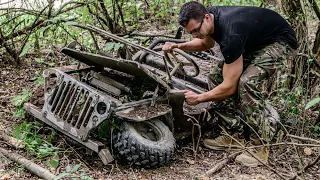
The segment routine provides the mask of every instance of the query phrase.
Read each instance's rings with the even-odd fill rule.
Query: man
[[[213,47],[216,41],[220,45],[221,51],[225,59],[222,71],[222,79],[219,75],[219,72],[215,72],[209,75],[209,91],[201,94],[197,94],[191,91],[186,90],[185,93],[186,102],[190,105],[196,105],[203,102],[214,101],[229,100],[229,97],[236,94],[239,98],[240,104],[238,112],[232,112],[225,109],[221,112],[217,112],[222,118],[222,124],[225,129],[235,132],[238,142],[244,142],[240,140],[246,136],[247,130],[253,136],[267,143],[271,141],[276,131],[277,123],[265,117],[265,102],[261,90],[261,85],[262,81],[268,78],[278,70],[285,67],[286,56],[295,49],[297,48],[297,42],[294,31],[286,21],[277,13],[268,9],[256,7],[223,6],[219,7],[210,7],[206,8],[201,4],[197,2],[188,2],[182,6],[179,16],[179,23],[187,33],[191,34],[194,39],[191,41],[179,44],[171,43],[167,42],[163,47],[163,51],[168,52],[174,48],[178,48],[185,51],[203,51]],[[205,146],[214,149],[222,149],[221,146],[229,144],[237,145],[237,142],[233,142],[230,136],[223,135],[213,139],[204,139]]]

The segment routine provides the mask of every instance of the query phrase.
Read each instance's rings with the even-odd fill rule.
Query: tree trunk
[[[317,34],[316,32],[316,37],[314,43],[313,49],[313,53],[318,55],[319,57],[320,53],[320,23],[318,26]]]

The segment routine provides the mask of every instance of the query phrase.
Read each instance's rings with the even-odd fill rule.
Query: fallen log
[[[31,172],[41,178],[51,180],[55,178],[55,175],[50,172],[49,170],[45,169],[38,165],[34,163],[20,155],[16,153],[9,152],[9,151],[5,149],[0,147],[0,152],[8,158],[17,163],[21,165]]]
[[[11,146],[12,146],[17,149],[25,148],[25,144],[24,142],[20,140],[15,138],[8,135],[7,135],[5,131],[0,130],[0,139],[1,139],[5,141]]]

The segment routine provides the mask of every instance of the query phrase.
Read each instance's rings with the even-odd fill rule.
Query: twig
[[[309,2],[312,6],[314,10],[316,15],[317,15],[318,19],[319,21],[320,19],[320,12],[319,8],[317,4],[317,1],[315,0],[309,0]]]
[[[55,178],[55,175],[50,172],[49,170],[45,169],[38,165],[34,163],[20,155],[16,153],[13,153],[9,152],[5,149],[0,147],[0,152],[13,161],[21,165],[34,174],[41,178],[46,179],[50,179],[50,180]]]
[[[265,166],[270,170],[277,174],[281,179],[286,179],[285,177],[278,172],[273,168],[271,167],[267,164],[261,160],[260,159],[259,157],[249,149],[247,148],[236,139],[230,135],[222,128],[222,129],[225,134],[226,135],[233,139],[236,143],[242,146],[246,152],[247,152],[258,161]]]
[[[3,3],[0,3],[0,5],[8,4],[9,3],[14,1],[15,0],[11,0]]]
[[[289,142],[281,142],[283,143],[278,143],[265,145],[261,145],[255,146],[246,147],[244,148],[251,149],[252,149],[264,147],[270,147],[274,146],[289,145],[301,146],[314,147],[320,147],[320,145],[316,144],[301,144]],[[235,145],[217,145],[217,147],[231,148],[235,148],[244,149],[243,147]]]
[[[295,151],[297,156],[298,156],[300,162],[303,163],[303,161],[300,156],[300,155],[297,150],[296,145],[293,145]],[[289,133],[283,124],[284,123],[279,122],[279,123],[283,128],[287,135],[291,135]],[[292,141],[292,138],[291,139]]]
[[[136,36],[151,37],[159,37],[172,38],[173,40],[174,36],[165,35],[161,34],[149,34],[135,33],[131,33],[128,35],[132,36]]]
[[[310,138],[302,137],[289,134],[286,135],[286,136],[296,139],[304,141],[308,141],[313,142],[319,144],[320,144],[320,141]]]
[[[189,115],[185,115],[189,117],[188,121],[192,120],[191,121],[193,125],[192,128],[192,135],[193,147],[194,157],[196,161],[196,157],[198,149],[200,143],[201,133],[201,126],[199,124],[198,120],[197,120],[193,117]],[[199,131],[198,140],[197,138],[197,143],[195,143],[194,134],[194,127],[197,126]]]
[[[89,4],[92,2],[85,2],[73,1],[69,1],[60,6],[60,8],[56,11],[55,16],[56,16],[67,11],[66,10],[68,11],[70,8],[74,9],[87,4]],[[69,4],[78,4],[74,6],[66,9],[64,10],[63,10],[67,5],[71,5]]]
[[[230,155],[221,161],[217,163],[214,167],[204,173],[201,177],[208,177],[220,170],[230,161],[232,160],[241,153],[243,152],[241,151],[239,152],[237,152]]]
[[[318,155],[316,159],[312,162],[307,164],[304,168],[305,171],[309,168],[316,164],[320,159],[320,155]]]
[[[299,176],[297,175],[300,175],[304,172],[306,172],[306,170],[315,165],[320,159],[320,154],[319,154],[316,159],[312,162],[307,164],[308,165],[304,166],[303,170],[298,172],[295,176],[291,178],[291,180],[295,179]]]
[[[89,30],[89,32],[91,36],[94,41],[95,47],[96,45],[97,52],[100,52],[100,49],[96,39],[92,32],[92,31]]]

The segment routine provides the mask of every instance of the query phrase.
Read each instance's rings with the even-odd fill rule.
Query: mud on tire
[[[113,140],[114,148],[119,157],[130,164],[132,164],[147,168],[157,167],[169,162],[174,151],[175,145],[175,140],[172,133],[166,125],[160,120],[155,119],[153,120],[147,121],[136,123],[138,122],[123,122],[120,126],[119,130],[113,134]]]

